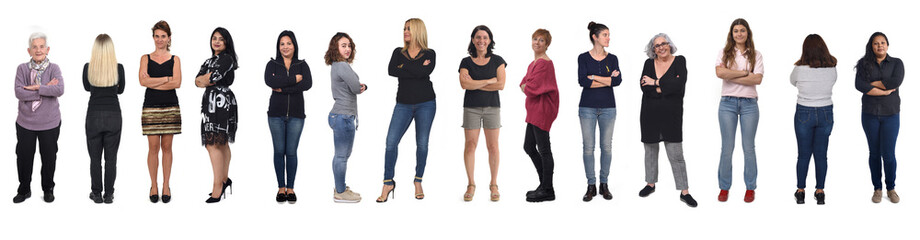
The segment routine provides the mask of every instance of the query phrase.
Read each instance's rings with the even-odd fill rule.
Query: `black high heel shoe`
[[[155,194],[149,196],[149,200],[153,203],[157,203],[159,200],[159,195]],[[151,189],[153,189],[152,187]]]
[[[206,203],[215,203],[220,202],[222,198],[226,198],[225,193],[223,190],[222,191],[218,197],[216,198],[212,197],[211,198],[209,194],[209,198],[206,201]],[[225,184],[224,186],[226,186]]]
[[[162,201],[165,205],[165,203],[169,203],[171,201],[171,197],[170,195],[162,194]],[[171,189],[170,188],[166,188],[170,190],[171,193]]]
[[[229,193],[230,194],[232,195],[232,180],[228,178],[227,177],[227,181],[223,183],[222,192],[223,193],[227,193],[227,192],[228,186],[230,190]]]
[[[389,191],[387,193],[386,198],[385,196],[382,200],[379,196],[376,200],[376,202],[381,203],[385,202],[392,196],[395,200],[395,184],[394,182],[393,188]]]

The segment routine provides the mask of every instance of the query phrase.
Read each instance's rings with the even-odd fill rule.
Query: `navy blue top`
[[[578,83],[583,87],[579,107],[602,108],[616,108],[616,103],[612,86],[619,86],[622,81],[622,73],[616,77],[612,77],[611,82],[611,86],[596,88],[591,88],[592,82],[587,76],[592,75],[610,77],[613,71],[620,71],[618,64],[618,60],[615,55],[608,53],[604,60],[598,61],[591,57],[590,52],[586,52],[578,56]]]

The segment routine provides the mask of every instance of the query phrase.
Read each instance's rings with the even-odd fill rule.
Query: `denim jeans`
[[[268,117],[269,128],[271,133],[273,144],[274,167],[278,184],[278,188],[294,188],[298,160],[297,151],[301,134],[303,129],[305,119],[292,117]],[[285,172],[287,173],[285,179]]]
[[[612,155],[611,151],[612,145],[612,137],[616,115],[616,108],[599,108],[579,107],[578,115],[580,120],[581,131],[583,138],[583,158],[586,177],[588,185],[592,185],[596,184],[594,154],[595,147],[595,128],[599,125],[600,139],[600,148],[601,152],[600,161],[601,165],[600,174],[600,182],[607,184]]]
[[[747,190],[752,190],[756,189],[757,168],[756,164],[755,143],[755,136],[759,119],[759,109],[756,98],[746,98],[723,96],[720,103],[718,114],[720,128],[722,140],[722,145],[718,176],[720,189],[725,190],[730,189],[732,182],[732,156],[734,148],[736,131],[740,117],[740,122],[742,138],[742,146],[744,157],[744,179]]]
[[[395,184],[393,180],[398,152],[398,145],[413,120],[415,120],[416,140],[417,149],[416,154],[416,169],[415,182],[421,182],[424,173],[428,151],[428,147],[429,135],[436,112],[436,104],[435,100],[425,102],[416,104],[405,104],[397,103],[394,109],[387,135],[386,142],[384,184],[391,185]]]
[[[806,188],[806,178],[807,178],[810,159],[814,156],[815,165],[816,189],[824,189],[827,170],[827,154],[830,135],[834,124],[833,111],[833,105],[821,107],[810,107],[797,105],[794,120],[794,126],[798,148],[797,169],[797,188],[802,189]]]
[[[328,122],[333,131],[334,139],[334,157],[332,163],[335,185],[335,190],[338,194],[344,192],[346,187],[345,180],[348,158],[349,158],[353,148],[356,128],[355,123],[355,115],[350,115],[330,113],[328,117]]]
[[[117,153],[119,148],[122,129],[122,119],[121,112],[117,111],[89,111],[86,117],[85,124],[86,142],[90,160],[91,192],[99,194],[104,190],[106,195],[112,195],[114,190],[114,184],[116,177],[116,171]],[[102,165],[103,153],[105,158],[104,179]]]
[[[869,147],[869,163],[872,182],[874,189],[882,189],[882,170],[884,169],[885,183],[887,191],[895,188],[896,169],[897,165],[895,155],[895,148],[899,130],[900,121],[899,114],[884,116],[862,113],[862,123]]]

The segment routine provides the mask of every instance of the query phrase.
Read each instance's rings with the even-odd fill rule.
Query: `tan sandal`
[[[463,200],[467,202],[472,201],[475,191],[476,186],[473,184],[469,184],[467,187],[467,191],[463,196]],[[471,189],[472,187],[472,191]]]
[[[490,200],[494,202],[499,201],[500,199],[500,195],[498,192],[498,188],[497,184],[494,184],[490,185],[490,192],[494,187],[495,191],[494,193],[491,193]]]

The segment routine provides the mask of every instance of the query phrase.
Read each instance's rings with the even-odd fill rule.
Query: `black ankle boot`
[[[545,187],[541,188],[534,192],[533,196],[526,199],[529,202],[536,202],[551,201],[555,200],[555,196],[554,189]]]
[[[587,190],[584,196],[583,197],[583,201],[588,202],[594,199],[592,198],[597,195],[597,189],[595,185],[593,184],[589,185],[588,184]]]
[[[603,197],[606,200],[610,200],[612,199],[612,195],[608,188],[608,184],[606,183],[601,183],[600,186],[600,193]]]

